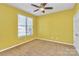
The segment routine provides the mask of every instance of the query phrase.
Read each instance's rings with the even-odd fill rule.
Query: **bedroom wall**
[[[53,13],[43,16],[38,17],[38,29],[37,34],[38,32],[38,38],[46,38],[46,40],[56,41],[65,43],[69,44],[73,44],[73,17],[75,10],[76,9],[70,9],[72,10],[67,10],[55,13]]]
[[[10,6],[5,4],[0,4],[0,50],[4,49],[9,47],[23,42],[28,41],[30,40],[36,36],[36,17],[35,17],[32,15],[23,11]],[[33,24],[34,22],[33,27],[34,28],[33,31],[34,31],[33,36],[31,36],[23,38],[18,38],[18,33],[17,22],[18,24],[17,20],[18,22],[17,14],[20,14],[34,18],[33,19]]]
[[[61,12],[53,13],[43,16],[37,17],[23,11],[7,5],[5,4],[0,4],[0,50],[4,49],[9,47],[23,42],[28,41],[34,38],[42,38],[46,39],[45,38],[52,41],[56,41],[66,43],[73,44],[73,16],[76,10],[75,9],[75,7],[74,9],[62,11]],[[20,14],[34,18],[33,19],[33,29],[34,27],[33,32],[33,36],[23,38],[19,39],[21,38],[18,38],[17,33],[18,28],[17,27],[17,22],[18,24],[17,19],[17,14]],[[79,7],[76,8],[77,9],[79,9]]]
[[[75,8],[76,12],[79,11],[79,3],[77,4],[76,4]]]

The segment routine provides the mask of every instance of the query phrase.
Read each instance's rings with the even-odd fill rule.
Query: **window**
[[[22,15],[18,15],[18,37],[22,37],[28,35],[26,36],[31,36],[32,34],[32,26],[33,28],[32,22],[32,18],[27,17]]]

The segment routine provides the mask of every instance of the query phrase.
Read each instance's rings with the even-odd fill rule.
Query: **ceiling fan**
[[[34,5],[36,4],[30,4],[33,6],[39,9],[34,10],[34,12],[36,12],[40,10],[42,13],[45,13],[45,10],[50,10],[54,8],[52,7],[44,7],[48,4],[46,3],[41,3],[40,6]]]

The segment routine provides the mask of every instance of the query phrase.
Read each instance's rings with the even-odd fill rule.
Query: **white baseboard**
[[[38,39],[47,41],[54,42],[62,44],[74,46],[73,44],[61,42],[50,39],[40,38],[35,38]]]
[[[74,46],[73,44],[67,43],[56,41],[43,38],[35,38],[28,40],[24,42],[14,45],[4,49],[0,50],[0,52],[2,52],[10,49],[15,47],[19,46],[28,42],[30,42],[36,39],[43,40],[47,41],[54,42],[58,43],[63,44]]]
[[[4,49],[0,50],[0,52],[2,52],[10,49],[21,45],[26,43],[29,42],[33,41],[35,39],[32,39],[28,40],[24,42],[14,45]]]

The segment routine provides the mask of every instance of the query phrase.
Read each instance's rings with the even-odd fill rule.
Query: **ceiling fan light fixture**
[[[40,8],[41,12],[42,11],[46,10],[44,8]]]
[[[52,7],[45,7],[47,3],[41,3],[40,6],[34,4],[30,4],[33,6],[39,9],[34,10],[34,12],[36,12],[40,10],[42,13],[45,13],[46,8],[48,10],[50,10],[54,8]]]

